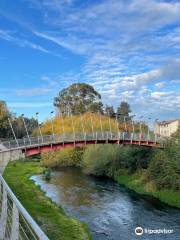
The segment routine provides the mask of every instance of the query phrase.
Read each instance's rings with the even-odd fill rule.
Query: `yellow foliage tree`
[[[65,134],[66,133],[73,133],[73,125],[75,133],[82,132],[83,132],[83,128],[86,133],[91,133],[93,129],[94,132],[100,132],[101,130],[101,125],[103,131],[110,131],[110,128],[112,132],[122,131],[120,132],[125,131],[125,127],[124,123],[118,123],[115,118],[110,118],[104,115],[101,115],[97,113],[88,113],[88,112],[81,115],[76,115],[64,116],[63,118],[60,116],[56,116],[53,120],[52,118],[52,122],[49,119],[45,121],[41,127],[42,134],[44,135],[48,135],[52,134],[52,124],[54,129],[53,129],[55,134],[63,134],[63,130]],[[127,130],[132,133],[132,127],[131,123],[127,123]],[[34,135],[38,135],[38,129],[35,129],[34,134]],[[64,125],[64,130],[63,128]]]

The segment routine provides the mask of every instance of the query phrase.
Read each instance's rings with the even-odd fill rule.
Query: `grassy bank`
[[[146,171],[144,170],[143,172],[135,173],[130,175],[126,174],[126,175],[119,174],[115,174],[114,179],[116,181],[120,184],[140,194],[143,194],[152,196],[169,205],[175,207],[180,208],[180,192],[178,191],[171,190],[169,189],[157,190],[155,183],[152,181],[144,181],[146,175]]]
[[[46,197],[39,187],[34,184],[29,178],[35,174],[40,174],[43,170],[39,162],[19,162],[9,164],[4,173],[4,177],[11,188],[23,205],[31,215],[41,227],[51,240],[57,240],[59,239],[64,240],[69,240],[73,239],[82,240],[86,240],[91,239],[90,234],[86,225],[82,223],[75,219],[68,217],[65,213],[62,208],[53,203],[50,199]]]

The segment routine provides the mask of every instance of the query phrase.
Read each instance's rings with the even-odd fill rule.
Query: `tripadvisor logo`
[[[141,235],[143,234],[143,228],[139,227],[136,227],[135,230],[135,234],[140,236]]]

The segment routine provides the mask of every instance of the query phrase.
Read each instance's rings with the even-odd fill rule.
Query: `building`
[[[180,127],[180,119],[176,119],[174,120],[168,121],[156,122],[155,129],[155,134],[159,135],[160,136],[169,137],[174,133],[177,131],[178,127]]]

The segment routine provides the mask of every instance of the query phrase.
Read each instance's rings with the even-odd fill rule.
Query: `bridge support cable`
[[[22,118],[25,129],[27,136],[30,144],[31,146],[31,141],[28,131],[25,121],[24,116],[24,114],[22,114],[21,117]]]
[[[64,120],[62,111],[59,109],[59,116],[61,120],[62,136],[64,137],[62,137],[63,143],[64,146],[64,143],[65,132],[64,127]]]
[[[90,116],[91,126],[93,139],[95,137],[94,132],[94,128],[92,116],[92,112],[90,112]]]
[[[0,175],[0,239],[5,240],[3,239],[12,240],[20,240],[18,239],[27,240],[48,240],[48,238],[37,224],[28,213],[13,193],[3,178],[1,174]]]
[[[12,124],[9,117],[8,116],[8,121],[12,132],[13,134],[13,136],[15,140],[18,147],[19,147],[19,142],[18,144],[17,138],[14,131]]]
[[[109,128],[111,136],[110,137],[112,141],[112,129],[111,122],[110,113],[109,116]]]
[[[102,124],[102,117],[100,111],[98,111],[100,123],[101,132],[102,138],[103,140],[104,136]]]
[[[36,119],[38,124],[38,128],[41,139],[42,144],[43,142],[43,137],[41,129],[39,122],[38,116],[39,114],[40,113],[36,112]]]

